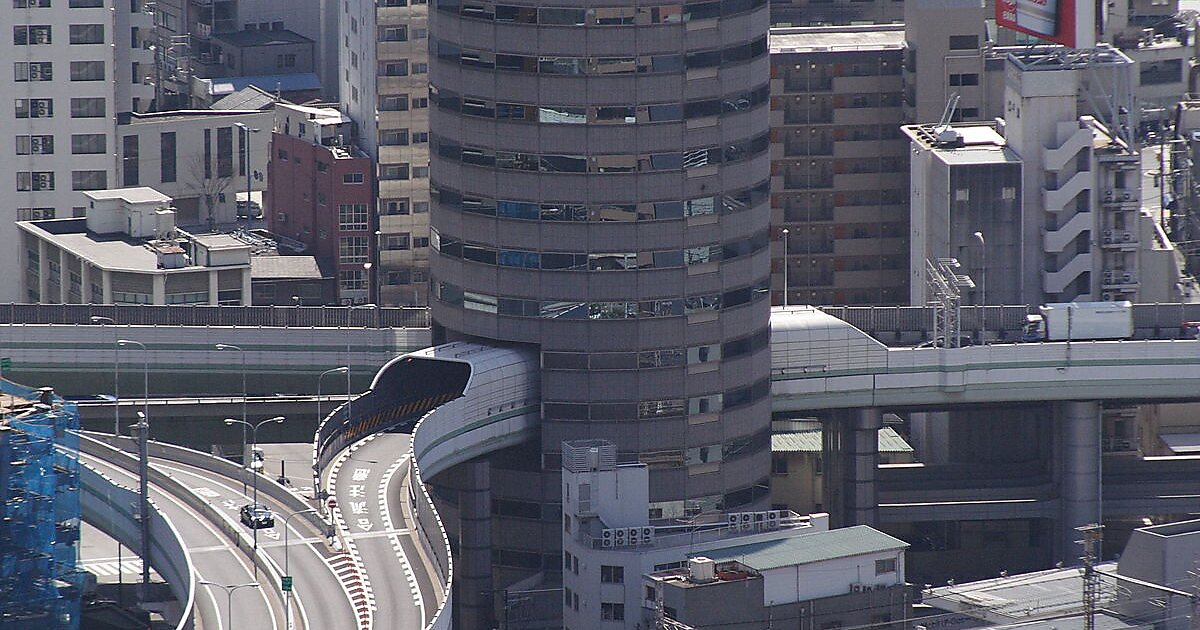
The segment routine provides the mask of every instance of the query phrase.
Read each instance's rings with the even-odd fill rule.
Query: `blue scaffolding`
[[[35,390],[0,379],[0,630],[79,630],[83,574],[77,567],[77,550],[80,532],[80,498],[78,448],[79,416],[75,405],[55,396],[49,389]]]

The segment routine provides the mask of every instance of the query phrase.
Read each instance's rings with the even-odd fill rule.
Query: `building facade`
[[[429,184],[429,111],[428,4],[402,1],[347,0],[340,18],[339,56],[341,108],[358,124],[361,148],[376,162],[377,199],[374,206],[381,242],[429,240],[430,189]],[[378,264],[372,273],[378,303],[388,305],[428,305],[428,248],[387,249],[380,248]]]
[[[431,234],[432,313],[440,336],[532,344],[543,353],[541,450],[511,475],[508,464],[492,465],[492,486],[506,492],[519,476],[541,480],[517,488],[538,504],[557,500],[561,441],[603,436],[615,443],[621,457],[649,465],[649,512],[660,517],[681,517],[709,510],[765,507],[769,469],[769,259],[768,10],[764,3],[727,0],[703,5],[532,7],[446,3],[430,8]],[[518,543],[542,558],[559,555],[558,541],[525,537]]]
[[[337,301],[343,303],[365,303],[373,301],[370,283],[373,247],[388,247],[413,246],[412,240],[400,244],[394,236],[376,236],[376,218],[371,210],[374,204],[374,172],[372,160],[355,146],[354,122],[336,109],[281,104],[276,107],[275,131],[272,136],[266,221],[271,232],[304,243],[306,252],[335,270],[338,278]]]
[[[251,244],[227,234],[191,234],[176,228],[169,197],[145,187],[90,192],[86,218],[56,219],[17,223],[22,273],[18,275],[22,288],[22,300],[30,303],[99,304],[158,304],[251,305]]]
[[[144,109],[151,104],[153,90],[142,82],[153,67],[151,54],[143,47],[142,35],[154,25],[150,15],[144,12],[142,3],[112,0],[70,0],[52,3],[46,0],[20,0],[0,7],[0,30],[6,37],[0,45],[11,67],[0,74],[0,89],[13,102],[0,113],[0,136],[10,139],[8,148],[0,154],[0,170],[10,175],[4,192],[9,203],[0,215],[0,242],[16,242],[15,221],[81,215],[85,203],[80,191],[104,189],[116,184],[116,164],[113,158],[117,148],[114,119],[117,113]],[[19,300],[17,274],[8,274],[0,282],[0,300]],[[18,263],[17,248],[6,248],[0,255],[0,267],[15,269]]]
[[[247,190],[262,192],[266,187],[266,174],[273,119],[271,111],[221,111],[179,110],[118,117],[116,154],[118,159],[117,183],[122,187],[149,187],[171,198],[178,226],[211,229],[218,226],[232,227],[237,221],[237,199],[245,197]],[[243,127],[250,130],[249,139]]]
[[[776,304],[899,304],[907,300],[907,144],[899,130],[903,114],[902,58],[903,26],[776,28],[771,33],[772,226],[779,239],[774,265],[773,300]],[[784,278],[789,286],[786,301],[783,295]]]

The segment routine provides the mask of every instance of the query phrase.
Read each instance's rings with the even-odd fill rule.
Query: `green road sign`
[[[12,366],[11,358],[5,357],[0,358],[0,370],[11,370]]]
[[[282,576],[281,581],[281,591],[288,592],[292,591],[293,581],[293,576]]]

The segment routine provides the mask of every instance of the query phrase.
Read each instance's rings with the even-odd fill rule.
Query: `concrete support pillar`
[[[208,305],[218,305],[219,276],[219,272],[215,269],[208,271]]]
[[[58,263],[60,272],[59,279],[59,292],[58,299],[59,303],[65,304],[70,303],[69,297],[70,275],[68,264],[68,257],[64,249],[58,248]]]
[[[458,603],[456,614],[457,628],[493,628],[493,585],[491,547],[491,493],[490,464],[484,460],[463,464],[461,478],[463,483],[459,491],[460,517],[459,557],[456,562],[455,572],[459,582],[459,589],[455,596]]]
[[[80,302],[83,304],[93,303],[99,300],[99,296],[93,296],[91,289],[91,267],[86,260],[80,259]]]
[[[44,240],[38,239],[38,253],[39,257],[38,264],[38,276],[39,280],[38,293],[38,301],[41,303],[50,303],[48,292],[49,282],[49,267],[47,257],[47,246]],[[22,297],[27,299],[27,296]]]
[[[950,428],[949,413],[941,410],[931,412],[915,412],[910,414],[910,432],[912,445],[920,456],[921,461],[927,465],[937,465],[950,463]]]
[[[248,306],[252,305],[252,277],[250,267],[245,267],[242,272],[241,297],[241,306]]]
[[[108,270],[100,270],[102,281],[102,294],[100,303],[107,304],[113,304],[112,276],[112,272]]]
[[[824,477],[825,505],[836,527],[861,524],[874,525],[878,520],[878,493],[876,480],[878,463],[878,433],[882,425],[882,411],[874,408],[864,408],[838,413],[826,423],[823,436],[825,471]]]
[[[1059,529],[1061,545],[1058,558],[1069,565],[1078,564],[1081,550],[1075,542],[1081,537],[1074,528],[1101,521],[1101,504],[1100,453],[1101,413],[1100,404],[1095,401],[1070,401],[1062,404],[1060,415],[1060,455],[1057,459],[1061,462],[1061,512]]]
[[[166,305],[165,275],[160,273],[152,275],[152,292],[151,303],[155,305]]]
[[[878,450],[878,435],[882,425],[882,412],[875,408],[855,409],[851,414],[852,432],[848,455],[853,476],[847,480],[848,492],[847,514],[852,524],[875,525],[878,521],[878,495],[876,479],[879,461]]]

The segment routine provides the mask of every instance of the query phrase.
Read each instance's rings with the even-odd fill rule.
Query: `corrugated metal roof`
[[[865,525],[860,525],[773,540],[706,551],[702,555],[718,562],[735,560],[760,571],[885,551],[901,550],[910,546],[905,542]]]
[[[822,432],[818,429],[772,434],[772,452],[809,452],[814,453],[822,451]],[[882,453],[906,453],[913,452],[913,448],[891,427],[885,427],[879,430],[878,441],[878,450]]]

